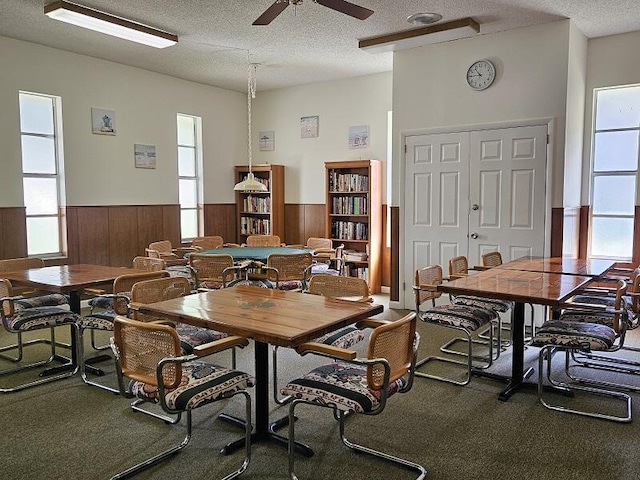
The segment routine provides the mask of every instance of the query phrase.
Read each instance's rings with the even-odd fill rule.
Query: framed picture
[[[369,147],[369,125],[362,125],[360,126],[353,126],[349,127],[349,148],[365,148]]]
[[[271,151],[275,150],[275,131],[259,131],[259,151]]]
[[[301,117],[301,138],[313,138],[318,137],[319,131],[319,116],[307,116],[305,117]]]
[[[91,108],[92,128],[92,134],[109,135],[116,136],[116,125],[115,112],[116,111],[98,108]]]
[[[136,168],[151,169],[156,169],[156,149],[155,145],[134,144],[134,159]]]

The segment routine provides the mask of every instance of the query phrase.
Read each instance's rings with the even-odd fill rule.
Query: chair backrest
[[[114,279],[112,294],[130,294],[135,283],[142,281],[155,279],[169,277],[169,273],[163,270],[162,271],[152,272],[145,272],[130,274],[124,274]],[[127,301],[123,299],[117,299],[114,302],[114,311],[119,315],[127,315],[129,306]]]
[[[273,272],[267,272],[268,279],[272,281],[291,281],[293,280],[306,281],[310,274],[310,268],[313,262],[313,258],[310,253],[290,254],[281,254],[271,253],[267,259],[267,267],[275,268],[278,272],[277,279]]]
[[[366,280],[357,277],[353,277],[323,274],[316,274],[311,277],[308,286],[308,292],[312,294],[333,298],[341,298],[350,300],[366,302],[370,300],[369,291],[369,287]]]
[[[333,244],[331,239],[325,238],[313,237],[309,237],[306,246],[311,249],[333,249]]]
[[[449,278],[453,280],[454,279],[462,277],[468,275],[468,262],[466,256],[458,256],[450,259],[449,262]]]
[[[189,263],[195,282],[197,288],[200,282],[207,281],[211,281],[220,282],[224,284],[226,280],[223,275],[225,269],[234,266],[234,261],[232,256],[227,254],[207,254],[191,253],[189,256]]]
[[[434,301],[435,299],[440,297],[442,293],[436,290],[424,289],[426,288],[421,289],[420,286],[436,286],[442,284],[443,278],[442,269],[440,265],[431,265],[416,270],[414,284],[414,293],[416,308],[416,312],[419,312],[421,306],[425,301],[430,300]]]
[[[45,266],[44,261],[40,258],[31,257],[31,258],[24,257],[22,258],[18,258],[6,259],[0,260],[0,273],[5,272],[18,271],[25,270],[33,268],[41,268]]]
[[[9,280],[0,278],[0,298],[8,297],[12,297],[14,295],[12,285]],[[2,302],[2,305],[0,305],[0,309],[2,310],[4,316],[9,317],[13,316],[14,312],[13,307],[13,302],[6,301],[8,302]]]
[[[493,251],[495,252],[490,252],[486,253],[481,256],[482,262],[482,267],[493,267],[501,265],[503,264],[501,253],[497,251]]]
[[[141,305],[153,303],[176,298],[190,294],[190,284],[188,279],[183,277],[167,277],[137,282],[133,286],[131,292],[131,300],[134,305]],[[134,309],[132,317],[137,320],[142,321],[151,321],[159,319],[154,316],[144,314]]]
[[[147,256],[135,256],[132,262],[132,268],[140,270],[151,271],[160,271],[166,269],[166,262],[159,258],[154,258]]]
[[[616,332],[619,333],[623,332],[626,327],[626,323],[624,317],[620,312],[624,310],[625,303],[624,297],[627,292],[627,283],[623,280],[619,280],[618,282],[615,301],[614,308],[618,313],[615,313],[614,318],[614,323],[613,327]]]
[[[155,251],[161,254],[168,254],[172,253],[172,245],[170,241],[166,240],[161,240],[163,241],[158,241],[150,243],[148,249],[149,250]]]
[[[370,335],[367,354],[369,359],[378,358],[384,358],[390,363],[390,374],[389,383],[393,382],[407,374],[410,370],[413,374],[412,366],[414,361],[414,348],[416,340],[416,312],[411,312],[402,318],[381,326],[374,328]],[[370,389],[380,390],[384,382],[384,369],[381,364],[368,365],[367,372],[367,382]]]
[[[640,267],[634,270],[631,276],[631,282],[629,287],[627,291],[631,294],[627,301],[628,301],[634,316],[637,317],[640,313]]]
[[[281,240],[278,235],[249,235],[246,240],[246,246],[281,246]]]
[[[177,357],[182,354],[180,339],[174,327],[166,324],[156,323],[146,323],[119,316],[114,319],[114,341],[118,351],[118,364],[122,374],[131,379],[155,386],[158,385],[156,370],[159,361],[168,357]],[[164,387],[169,389],[177,387],[181,381],[182,373],[180,363],[168,363],[162,371]]]
[[[222,236],[205,236],[203,237],[197,237],[191,242],[191,246],[201,249],[213,249],[221,247],[225,244]]]

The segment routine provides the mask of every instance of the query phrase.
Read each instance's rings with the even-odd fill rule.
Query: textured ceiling
[[[275,0],[77,0],[83,5],[155,27],[179,35],[179,44],[165,49],[156,49],[97,33],[50,19],[43,14],[43,6],[53,0],[0,0],[0,35],[104,59],[206,84],[246,92],[248,51],[252,62],[261,63],[258,73],[258,91],[389,71],[392,67],[392,53],[372,54],[358,49],[358,39],[410,29],[405,17],[418,12],[436,12],[442,14],[444,22],[471,16],[481,24],[480,35],[569,18],[589,38],[640,30],[640,1],[631,0],[349,0],[376,12],[365,21],[354,19],[308,0],[297,7],[290,6],[268,26],[250,25]]]

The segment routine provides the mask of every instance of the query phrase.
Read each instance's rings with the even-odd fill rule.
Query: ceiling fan
[[[364,20],[374,13],[372,10],[365,8],[343,0],[312,0],[316,3],[358,19]],[[259,17],[253,23],[253,25],[268,25],[290,4],[296,6],[302,4],[303,0],[277,0]]]

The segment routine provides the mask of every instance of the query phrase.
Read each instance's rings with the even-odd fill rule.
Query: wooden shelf
[[[325,162],[326,178],[326,237],[332,239],[334,246],[344,244],[346,249],[368,253],[368,261],[346,261],[350,275],[365,277],[372,293],[379,293],[381,286],[382,211],[381,196],[381,162],[376,160],[356,160],[352,161]]]

